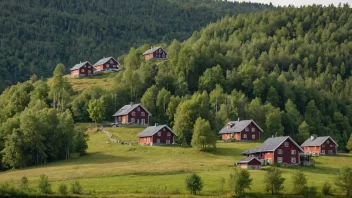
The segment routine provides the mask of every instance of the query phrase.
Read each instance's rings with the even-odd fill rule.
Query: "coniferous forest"
[[[15,0],[13,1],[0,1],[0,82],[0,92],[10,85],[28,80],[33,73],[38,76],[49,77],[58,63],[64,63],[67,72],[69,68],[83,60],[96,61],[106,56],[119,56],[127,52],[131,46],[139,46],[145,43],[164,42],[169,43],[172,39],[183,40],[189,37],[193,32],[226,15],[233,15],[258,11],[274,7],[260,4],[229,2],[209,0],[142,0],[121,0],[117,1],[111,0],[78,0],[74,1],[66,0]]]
[[[351,38],[352,21],[351,8],[346,5],[338,7],[311,6],[299,8],[289,7],[232,17],[227,16],[193,33],[186,41],[174,40],[168,44],[164,44],[164,39],[159,42],[168,53],[168,59],[164,61],[145,61],[142,55],[151,45],[146,44],[130,49],[129,53],[119,57],[120,63],[126,67],[125,71],[117,72],[112,80],[112,86],[106,89],[93,85],[78,95],[62,75],[64,70],[62,65],[56,66],[52,83],[48,84],[45,80],[37,80],[35,76],[30,80],[6,89],[0,97],[0,141],[2,161],[7,167],[14,167],[17,162],[13,150],[26,151],[25,143],[13,145],[11,137],[20,133],[25,141],[28,127],[21,120],[25,116],[40,120],[41,113],[30,114],[33,108],[38,112],[54,111],[58,118],[69,118],[64,113],[72,112],[72,116],[67,122],[91,121],[88,111],[88,103],[94,99],[104,100],[103,120],[112,120],[111,115],[120,107],[131,102],[141,102],[153,115],[151,123],[165,123],[171,126],[178,135],[178,143],[191,144],[196,120],[209,125],[215,136],[228,120],[253,119],[264,131],[262,139],[273,136],[290,135],[300,144],[312,134],[320,136],[329,135],[338,143],[340,151],[345,151],[347,141],[351,134],[352,116],[352,102],[351,98],[352,88],[352,45]],[[40,141],[29,155],[31,159],[29,164],[36,164],[36,156],[41,148],[48,149],[52,146],[41,147]],[[43,160],[56,158],[39,153]],[[59,148],[67,148],[64,140]],[[62,135],[66,129],[57,128]],[[47,138],[57,137],[50,133]],[[28,134],[32,138],[36,137]]]

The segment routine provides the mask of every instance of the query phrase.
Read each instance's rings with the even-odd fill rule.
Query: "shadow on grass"
[[[229,148],[215,148],[217,149],[210,152],[211,153],[215,155],[224,156],[234,156],[232,157],[239,156],[241,158],[245,158],[245,156],[240,156],[241,152],[245,151],[245,149]]]
[[[79,157],[80,158],[71,159],[67,161],[66,162],[69,164],[104,164],[108,163],[125,162],[134,161],[138,159],[137,157],[119,156],[115,155],[111,155],[104,153],[98,152],[94,152],[96,153],[90,153],[86,155]],[[66,161],[61,161],[61,162],[65,162]]]

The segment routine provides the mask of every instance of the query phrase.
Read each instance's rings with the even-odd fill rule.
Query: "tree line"
[[[2,27],[0,31],[0,83],[0,93],[4,90],[7,86],[28,80],[32,74],[45,77],[50,77],[57,63],[63,63],[67,70],[81,61],[89,60],[93,63],[105,56],[119,56],[127,51],[132,46],[138,46],[144,43],[168,42],[174,39],[183,40],[189,37],[194,30],[198,30],[205,25],[226,15],[234,15],[274,8],[272,6],[261,4],[206,0],[186,0],[178,1],[174,0],[168,1],[149,0],[141,1],[137,0],[125,1],[78,0],[74,2],[67,0],[52,0],[48,1],[34,0],[15,0],[11,1],[1,1],[0,26]]]

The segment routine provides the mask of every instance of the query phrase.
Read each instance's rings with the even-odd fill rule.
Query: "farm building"
[[[246,155],[248,157],[255,157],[259,159],[262,163],[262,165],[278,163],[291,164],[300,164],[300,155],[303,151],[302,149],[291,137],[287,136],[282,136],[280,137],[275,137],[269,138],[260,146],[256,148],[241,153],[242,155]]]
[[[167,125],[159,125],[155,124],[155,126],[150,126],[145,129],[140,133],[137,135],[139,139],[139,143],[143,145],[157,145],[168,144],[172,144],[175,142],[174,139],[176,135]]]
[[[243,168],[253,170],[261,169],[261,161],[255,157],[249,157],[245,158],[237,162],[236,165],[241,168]]]
[[[95,63],[93,66],[97,71],[104,71],[108,70],[113,71],[117,71],[119,68],[119,63],[112,57],[106,57],[108,58],[104,58]]]
[[[77,77],[83,77],[92,76],[94,73],[94,69],[92,65],[87,61],[85,61],[85,62],[77,64],[73,67],[70,69],[71,73],[72,76]]]
[[[143,53],[143,55],[145,59],[146,60],[155,59],[159,60],[163,60],[167,59],[167,52],[161,47],[150,47],[152,48]]]
[[[148,125],[149,123],[149,116],[153,115],[144,107],[140,104],[139,103],[137,104],[133,104],[125,105],[114,114],[113,117],[115,117],[115,123],[120,124],[127,124],[144,125]]]
[[[222,136],[222,140],[235,139],[233,140],[242,141],[256,141],[260,140],[260,136],[263,131],[253,120],[240,120],[236,121],[231,121],[226,124],[220,131],[219,134],[223,135]]]
[[[305,153],[310,153],[314,155],[336,155],[337,153],[337,149],[338,145],[330,136],[326,136],[320,137],[312,136],[306,140],[301,146],[303,149]]]

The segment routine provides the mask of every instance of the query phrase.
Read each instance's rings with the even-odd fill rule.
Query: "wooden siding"
[[[305,147],[303,148],[304,152],[308,152],[321,154],[326,155],[336,155],[337,153],[337,145],[333,142],[331,138],[328,138],[321,146],[317,146]]]
[[[260,132],[259,128],[255,125],[254,126],[253,122],[251,123],[245,128],[240,132],[224,134],[222,134],[222,140],[226,140],[233,137],[235,140],[240,141],[256,141],[260,140]],[[253,132],[252,133],[252,128],[255,131]],[[248,131],[245,129],[248,128]]]
[[[119,64],[112,58],[110,59],[105,63],[100,65],[95,66],[96,69],[99,70],[114,69],[118,69]]]
[[[161,60],[167,59],[167,53],[161,48],[160,48],[154,52],[153,53],[144,55],[145,59],[145,60],[149,60],[154,58],[155,59],[163,59]]]
[[[282,159],[282,163],[291,164],[300,164],[300,158],[299,153],[301,152],[299,147],[298,147],[289,139],[288,139],[280,145],[275,151],[274,155],[274,159],[273,163],[278,162],[278,158],[281,157]],[[282,153],[280,155],[279,150],[280,148],[282,151]],[[295,160],[295,162],[292,162],[292,158],[296,159]],[[286,142],[288,143],[287,147],[285,146]],[[292,154],[292,151],[294,151],[294,154]]]
[[[93,66],[88,63],[87,63],[79,69],[73,70],[71,71],[71,75],[74,76],[83,76],[81,77],[85,76],[83,77],[92,76],[94,74],[94,70]]]
[[[163,127],[156,133],[152,136],[146,137],[140,137],[139,139],[139,143],[142,144],[151,144],[152,142],[152,145],[165,144],[173,144],[174,142],[174,135],[167,127]],[[169,136],[168,137],[168,132],[171,135]]]
[[[115,123],[128,124],[130,123],[142,125],[148,125],[149,123],[149,116],[148,112],[141,107],[142,106],[137,106],[136,108],[131,111],[126,115],[116,116],[115,119]],[[141,114],[145,113],[144,114],[144,115]],[[144,118],[144,122],[143,120]]]

